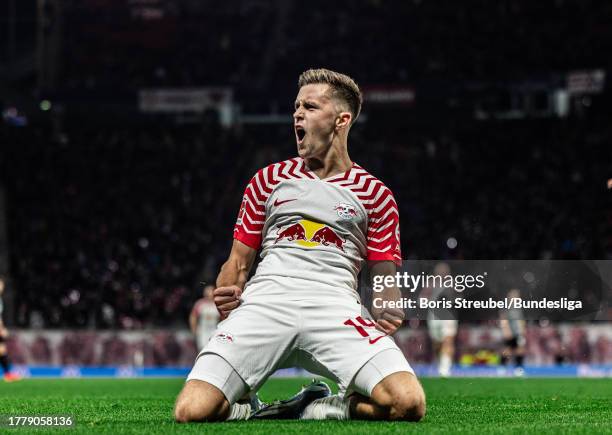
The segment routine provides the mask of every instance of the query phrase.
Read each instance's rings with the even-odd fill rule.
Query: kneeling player
[[[257,411],[252,403],[241,403],[242,398],[259,388],[277,368],[298,366],[338,382],[340,394],[334,397],[323,383],[306,388],[295,400],[267,407],[254,414],[260,417],[323,419],[379,419],[419,421],[425,413],[425,397],[421,386],[401,351],[390,337],[402,323],[402,310],[384,310],[373,313],[375,321],[362,309],[357,292],[357,276],[365,261],[369,262],[372,275],[395,275],[395,263],[401,263],[398,208],[391,192],[384,184],[350,160],[347,150],[348,131],[361,108],[361,92],[353,80],[342,74],[323,69],[307,71],[301,75],[294,113],[294,127],[299,157],[271,165],[257,172],[246,188],[235,229],[232,250],[218,277],[215,301],[224,319],[200,354],[176,403],[175,416],[178,422],[247,419]],[[259,247],[262,259],[253,278],[245,285]],[[382,292],[384,298],[400,298],[397,286]]]

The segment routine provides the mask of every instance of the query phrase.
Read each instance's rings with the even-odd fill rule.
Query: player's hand
[[[9,337],[9,333],[7,329],[5,328],[6,327],[0,326],[0,337],[4,338],[5,339]]]
[[[405,316],[404,311],[400,309],[389,308],[385,308],[381,313],[376,323],[376,329],[386,334],[387,335],[391,335],[395,333],[399,327],[401,327]]]
[[[213,292],[213,300],[220,314],[221,320],[224,320],[232,310],[236,309],[241,303],[242,290],[237,286],[228,286],[226,287],[222,287],[216,288]]]

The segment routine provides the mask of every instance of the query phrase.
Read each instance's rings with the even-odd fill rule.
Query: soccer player
[[[5,342],[9,335],[8,331],[4,325],[2,318],[3,311],[3,307],[2,296],[4,291],[5,283],[4,279],[0,276],[0,365],[3,371],[3,377],[5,381],[10,382],[15,381],[20,379],[20,377],[10,371],[10,361],[8,355],[7,347]]]
[[[506,367],[513,357],[515,363],[514,376],[523,376],[525,372],[523,366],[526,342],[525,333],[526,326],[523,312],[519,307],[500,311],[500,325],[502,332],[504,342],[504,346],[501,357],[501,362]],[[511,289],[507,295],[507,299],[520,298],[520,291],[517,289]]]
[[[213,296],[214,286],[210,285],[205,285],[203,292],[203,297],[197,300],[192,309],[189,318],[190,329],[195,336],[198,350],[201,350],[209,340],[215,330],[220,318],[219,312],[213,300]]]
[[[440,309],[428,309],[427,320],[428,330],[434,346],[434,351],[438,359],[438,372],[441,377],[450,377],[455,349],[455,338],[457,333],[458,323],[457,319],[452,319],[453,313],[448,310]],[[450,267],[445,263],[438,263],[434,268],[434,276],[439,276],[443,279],[450,274]],[[430,300],[438,300],[443,294],[446,289],[443,286],[431,288]]]
[[[232,250],[217,279],[215,301],[223,319],[212,338],[200,353],[175,404],[175,417],[178,422],[248,419],[253,411],[252,405],[237,401],[250,391],[256,391],[277,368],[297,366],[338,382],[340,394],[332,397],[328,387],[321,383],[308,387],[294,400],[264,410],[277,418],[338,419],[420,420],[425,412],[425,395],[412,369],[390,335],[402,324],[403,310],[383,309],[373,312],[373,318],[362,308],[357,291],[357,276],[367,260],[371,276],[393,275],[401,261],[398,208],[391,191],[381,182],[349,158],[347,147],[349,129],[360,112],[362,97],[357,84],[348,76],[324,68],[301,73],[293,118],[298,157],[268,166],[258,171],[247,185],[235,227]],[[390,300],[401,296],[396,286],[385,288],[380,297]],[[246,282],[259,248],[262,260],[254,276]]]

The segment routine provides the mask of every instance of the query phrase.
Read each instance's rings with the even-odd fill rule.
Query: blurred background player
[[[193,307],[189,317],[189,323],[191,331],[195,335],[198,351],[204,347],[212,335],[216,328],[220,318],[219,313],[213,300],[213,294],[214,286],[210,285],[205,285],[203,292],[203,297],[197,300]]]
[[[4,291],[5,284],[4,279],[0,276],[0,366],[2,367],[4,380],[8,382],[15,381],[20,379],[20,377],[10,371],[10,364],[6,342],[8,335],[8,331],[4,325],[2,318],[3,308],[2,296]]]
[[[451,370],[454,357],[455,347],[455,339],[458,327],[458,322],[450,310],[437,308],[428,310],[427,322],[429,334],[431,338],[434,349],[434,353],[437,357],[438,361],[438,372],[441,377],[447,377],[451,375]],[[438,263],[434,268],[433,275],[443,278],[450,275],[450,268],[448,264],[444,263]],[[441,300],[444,293],[448,289],[442,286],[437,286],[432,288],[428,299],[436,301]]]
[[[504,347],[502,351],[501,360],[503,365],[507,366],[513,357],[515,366],[514,374],[518,376],[524,375],[524,370],[523,366],[526,340],[525,336],[526,326],[522,309],[513,308],[500,311],[500,325],[504,342]],[[520,291],[517,289],[512,289],[507,293],[507,298],[520,298]]]

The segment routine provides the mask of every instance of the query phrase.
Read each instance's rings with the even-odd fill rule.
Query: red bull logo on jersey
[[[306,235],[305,228],[300,223],[296,223],[287,227],[283,229],[279,230],[277,239],[276,239],[275,243],[281,240],[296,241],[301,240],[306,242]]]
[[[303,219],[296,223],[279,229],[275,244],[282,240],[293,242],[301,246],[307,247],[326,246],[333,246],[344,252],[344,247],[345,239],[340,236],[331,228],[327,225]]]

